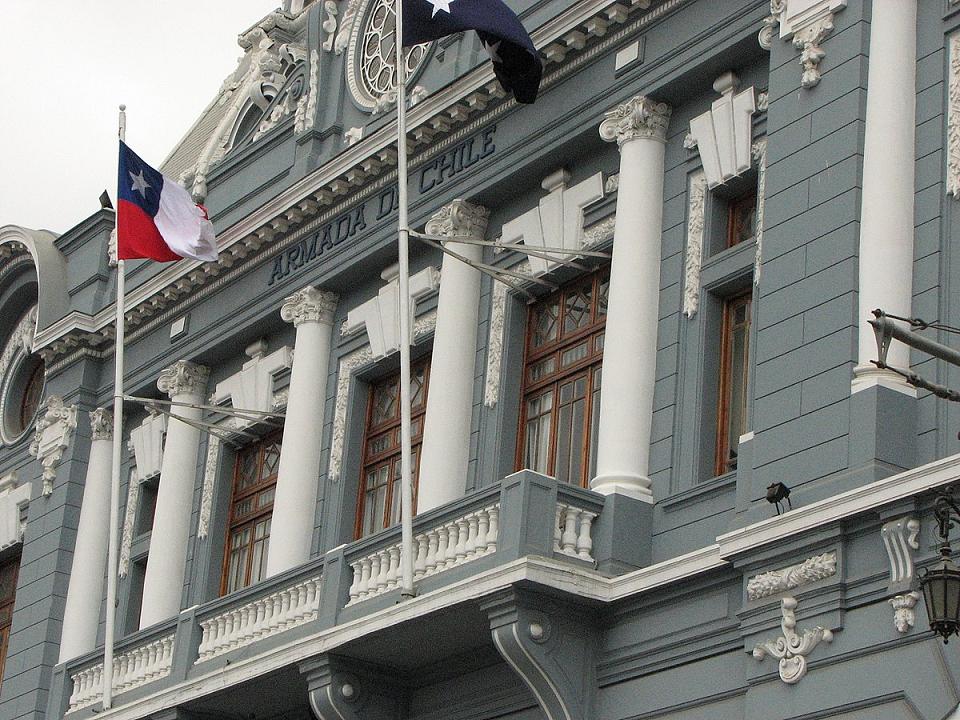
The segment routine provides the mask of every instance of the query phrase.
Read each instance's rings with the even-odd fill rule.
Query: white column
[[[607,113],[599,128],[603,140],[618,142],[621,158],[603,364],[596,477],[591,482],[591,488],[605,494],[619,492],[653,503],[649,473],[649,456],[656,362],[665,137],[671,110],[669,106],[642,96],[637,96]]]
[[[465,493],[469,452],[475,370],[476,344],[480,295],[480,272],[463,261],[445,254],[442,261],[441,278],[419,473],[417,512],[423,512],[457,499]],[[427,234],[452,238],[483,239],[489,213],[485,208],[457,199],[441,209],[426,225]],[[482,261],[482,246],[451,242],[445,245],[448,249],[474,262]]]
[[[177,615],[180,609],[193,496],[198,470],[198,453],[201,431],[176,417],[198,422],[202,416],[202,410],[173,405],[168,424],[150,546],[144,582],[140,624],[142,628]],[[209,373],[208,368],[186,361],[179,361],[161,372],[157,387],[175,403],[202,404]]]
[[[914,233],[914,204],[916,21],[916,0],[873,0],[870,31],[869,68],[866,108],[859,255],[859,305],[858,309],[859,345],[858,361],[852,387],[853,392],[879,384],[913,395],[916,391],[891,371],[879,371],[869,360],[878,358],[873,329],[868,323],[874,309],[880,308],[887,312],[906,317],[911,316]],[[909,347],[894,341],[888,351],[887,364],[904,369],[909,368]]]
[[[82,502],[64,615],[59,662],[67,661],[95,649],[101,609],[109,536],[109,527],[105,520],[109,514],[112,455],[113,415],[109,409],[97,409],[90,413],[91,441]]]
[[[308,286],[286,299],[281,308],[281,318],[296,325],[296,337],[273,512],[266,575],[271,576],[304,563],[309,560],[315,519],[324,410],[334,313],[338,301],[337,295]]]

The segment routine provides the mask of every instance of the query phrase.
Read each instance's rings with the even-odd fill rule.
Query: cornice
[[[389,123],[349,148],[219,234],[220,260],[214,264],[185,259],[169,265],[147,282],[127,292],[126,328],[142,331],[127,334],[130,341],[159,325],[159,318],[173,316],[209,293],[200,292],[219,275],[235,275],[268,259],[350,205],[354,204],[396,179],[396,127]],[[531,33],[535,46],[544,50],[545,66],[560,66],[543,77],[542,88],[547,88],[577,69],[587,59],[621,42],[623,38],[691,0],[664,0],[627,25],[632,14],[650,8],[650,0],[591,0],[577,4]],[[483,64],[414,106],[409,112],[408,148],[427,146],[410,160],[412,169],[477,128],[516,107],[516,101],[505,98],[489,64]],[[57,361],[72,349],[82,345],[98,347],[113,339],[115,309],[110,305],[94,315],[75,311],[37,333],[36,346],[48,362]]]

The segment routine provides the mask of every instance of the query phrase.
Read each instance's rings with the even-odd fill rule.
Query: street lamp
[[[960,509],[953,497],[951,487],[938,492],[934,507],[934,514],[939,527],[938,533],[942,541],[939,548],[940,561],[920,575],[920,585],[932,630],[942,636],[946,645],[951,634],[960,634],[960,569],[952,562],[949,538],[949,529],[960,522]]]

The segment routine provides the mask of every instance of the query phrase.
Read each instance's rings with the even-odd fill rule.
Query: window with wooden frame
[[[16,556],[0,564],[0,685],[2,685],[3,672],[9,644],[9,639],[15,600],[16,587],[20,561],[20,557]]]
[[[609,284],[609,270],[604,270],[579,279],[530,307],[528,316],[521,413],[516,466],[556,477],[559,481],[585,487],[595,470],[601,382],[601,369]]]
[[[746,429],[747,417],[747,387],[749,371],[749,341],[751,317],[752,294],[748,292],[728,299],[723,304],[720,375],[715,469],[715,475],[721,475],[736,469],[739,439]]]
[[[400,522],[401,487],[400,375],[396,374],[370,386],[363,446],[363,465],[358,496],[355,536],[359,538],[370,535]],[[418,484],[418,470],[429,381],[429,358],[413,364],[411,371],[411,421],[413,506],[415,512]]]
[[[235,462],[229,522],[221,587],[221,594],[225,595],[260,581],[265,577],[272,513],[281,448],[281,433],[275,433],[238,451]]]
[[[726,241],[726,247],[731,247],[750,240],[756,235],[756,221],[757,189],[754,182],[749,190],[728,202]]]

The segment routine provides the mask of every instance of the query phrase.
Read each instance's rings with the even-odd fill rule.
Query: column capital
[[[474,204],[462,199],[455,199],[437,211],[426,224],[426,234],[452,238],[463,237],[474,239],[482,239],[486,229],[489,216],[489,210],[482,206]]]
[[[606,112],[599,128],[601,138],[608,142],[616,140],[619,147],[630,140],[645,138],[664,142],[672,108],[667,104],[658,102],[648,97],[639,95]]]
[[[204,393],[209,375],[209,368],[189,361],[182,360],[161,371],[157,384],[158,389],[171,397],[184,393],[199,395]]]
[[[305,322],[322,322],[328,324],[332,324],[339,297],[334,293],[320,290],[312,286],[307,286],[285,299],[280,311],[281,317],[285,322],[292,322],[296,327]]]
[[[107,408],[99,408],[90,412],[91,436],[93,440],[112,440],[113,436],[113,414],[111,410]]]

